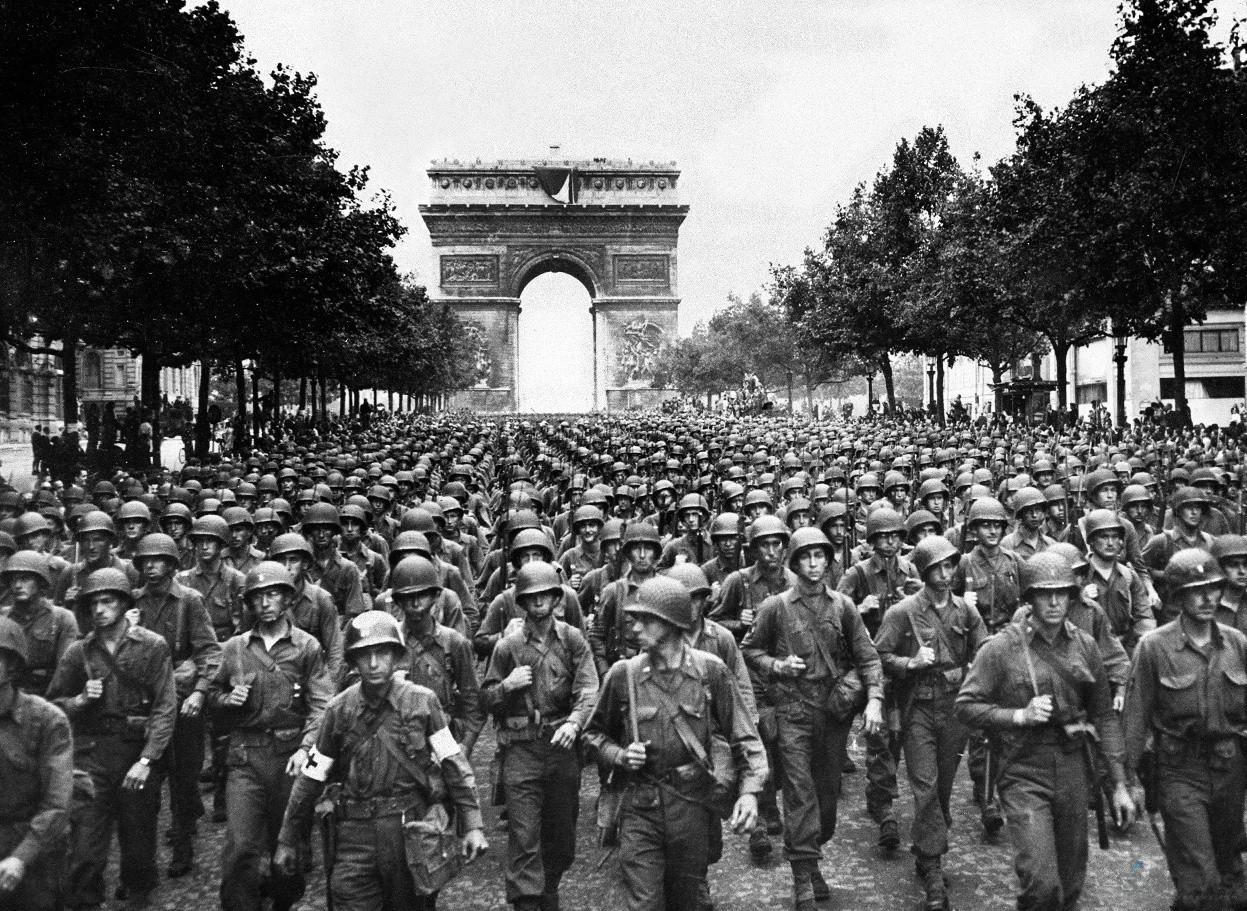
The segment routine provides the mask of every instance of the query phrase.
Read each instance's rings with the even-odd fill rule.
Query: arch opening
[[[527,412],[587,412],[593,409],[594,357],[591,299],[585,280],[560,268],[549,268],[548,262],[542,263],[526,276],[520,294],[522,310],[518,327],[518,374],[516,386],[517,410]]]

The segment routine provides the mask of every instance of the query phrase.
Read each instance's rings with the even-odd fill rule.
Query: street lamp
[[[1115,421],[1119,431],[1125,428],[1126,421],[1126,408],[1125,404],[1126,394],[1125,366],[1128,359],[1126,351],[1128,339],[1127,335],[1116,335],[1115,340],[1115,352],[1113,359],[1117,367],[1116,374],[1116,393],[1117,397]]]
[[[936,402],[936,395],[935,382],[936,366],[933,358],[928,360],[927,372],[929,383],[929,399],[930,407],[934,409]]]

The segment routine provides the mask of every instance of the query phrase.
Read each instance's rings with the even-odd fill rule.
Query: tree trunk
[[[339,419],[344,419],[347,412],[347,389],[340,380],[337,385],[339,396]]]
[[[787,390],[788,406],[790,414],[793,412],[794,405],[793,401],[792,376],[792,370],[786,370],[787,386]]]
[[[941,355],[936,357],[935,394],[935,406],[937,410],[938,422],[941,427],[946,427],[946,414],[944,394],[945,376],[945,368],[944,359]]]
[[[1052,344],[1056,369],[1056,376],[1058,399],[1058,407],[1062,413],[1062,420],[1065,420],[1065,411],[1069,403],[1068,390],[1068,377],[1067,358],[1071,346],[1069,341],[1062,338],[1058,340],[1050,338],[1049,340]]]
[[[272,422],[272,435],[275,441],[279,441],[281,437],[281,390],[282,378],[279,368],[274,367],[273,380],[273,399]]]
[[[1126,377],[1125,373],[1126,359],[1124,339],[1122,345],[1118,347],[1116,338],[1114,338],[1114,359],[1116,366],[1116,414],[1115,418],[1118,430],[1123,431],[1126,425]]]
[[[814,412],[813,388],[808,374],[805,374],[803,382],[805,393],[805,402],[807,414],[813,418]]]
[[[160,358],[156,355],[145,351],[142,356],[140,386],[140,405],[147,407],[149,414],[149,421],[152,429],[151,442],[151,463],[154,468],[161,468],[161,443],[159,378],[161,367]]]
[[[260,398],[259,372],[253,361],[251,379],[253,440],[258,441],[262,435],[263,427],[263,416]]]
[[[394,408],[393,401],[393,391],[388,389],[387,390],[387,411],[393,412]]]
[[[308,379],[306,375],[300,376],[299,399],[299,411],[306,411],[307,407]]]
[[[896,405],[894,380],[892,367],[888,355],[885,354],[879,358],[880,369],[884,379],[889,411],[891,413],[895,413]]]
[[[211,439],[211,430],[208,415],[211,381],[211,363],[206,359],[201,361],[201,372],[197,400],[197,412],[194,433],[194,452],[203,464],[208,459]]]
[[[1171,306],[1169,331],[1174,373],[1174,410],[1178,416],[1182,427],[1190,427],[1192,423],[1189,412],[1189,407],[1186,392],[1185,349],[1184,333],[1187,321],[1185,309],[1179,302],[1172,302]]]
[[[67,333],[62,343],[61,355],[62,369],[62,419],[65,425],[76,424],[79,419],[79,411],[77,365],[77,351],[79,340],[76,332]]]
[[[247,388],[245,370],[241,357],[235,358],[234,365],[236,392],[235,438],[233,444],[234,453],[241,453],[247,446]]]
[[[992,374],[993,398],[993,408],[995,412],[999,412],[1003,405],[1003,390],[1000,388],[1003,382],[1003,378],[1004,366],[995,364],[988,364]]]

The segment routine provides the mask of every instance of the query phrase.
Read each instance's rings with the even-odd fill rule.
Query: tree
[[[712,395],[738,385],[743,375],[729,364],[720,349],[721,339],[713,338],[705,323],[698,323],[690,336],[664,345],[659,351],[656,362],[654,384],[655,388],[672,387],[687,396],[706,396],[708,406]]]

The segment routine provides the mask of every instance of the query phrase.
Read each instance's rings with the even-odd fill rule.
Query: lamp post
[[[867,402],[867,411],[869,414],[873,414],[873,385],[874,373],[870,372],[866,377],[868,389]]]
[[[1115,421],[1119,432],[1124,429],[1126,422],[1126,409],[1125,404],[1126,390],[1125,366],[1128,359],[1126,351],[1127,347],[1128,337],[1124,335],[1116,335],[1115,340],[1115,352],[1113,359],[1116,365],[1116,397],[1117,395]]]
[[[929,382],[929,405],[930,409],[934,410],[936,405],[936,395],[935,380],[936,368],[934,359],[928,359],[927,373]]]

